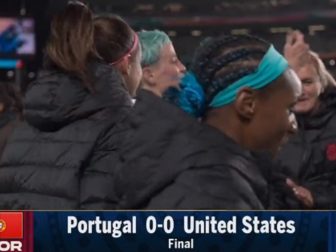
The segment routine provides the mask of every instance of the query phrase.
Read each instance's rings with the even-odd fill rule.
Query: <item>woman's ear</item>
[[[245,119],[250,120],[252,119],[256,111],[256,103],[257,95],[256,91],[250,88],[246,87],[241,89],[240,89],[237,94],[234,104],[235,109],[239,116]]]
[[[145,83],[150,86],[155,86],[155,75],[151,67],[144,67],[143,70],[143,76],[142,78],[144,83]]]
[[[127,76],[131,73],[130,72],[131,68],[130,61],[129,57],[124,57],[122,60],[115,65],[118,70],[119,70],[122,75]]]

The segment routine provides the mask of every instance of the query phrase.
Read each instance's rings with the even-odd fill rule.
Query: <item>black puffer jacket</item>
[[[2,155],[2,154],[7,143],[7,141],[12,132],[16,126],[20,121],[20,117],[19,114],[18,114],[13,111],[9,110],[0,114],[0,160]]]
[[[280,196],[277,200],[277,208],[297,209],[304,208],[294,196],[292,191],[285,185],[285,178],[288,177],[293,179],[298,184],[307,188],[311,191],[315,204],[314,208],[319,209],[336,209],[336,115],[336,88],[330,88],[320,97],[321,101],[321,105],[318,111],[313,115],[297,117],[299,129],[298,133],[290,139],[288,143],[283,148],[279,156],[279,161],[282,167],[279,172],[275,176],[278,180]]]
[[[260,158],[243,149],[227,137],[213,128],[199,123],[176,107],[169,104],[147,91],[142,91],[135,106],[136,117],[133,124],[137,130],[129,134],[124,146],[122,155],[123,165],[118,174],[118,178],[115,184],[117,192],[120,198],[119,209],[125,209],[264,209],[268,203],[268,186],[265,180],[262,167],[256,166]],[[259,162],[264,165],[266,169],[270,168],[264,160]]]
[[[94,81],[96,92],[93,96],[85,89],[79,80],[57,71],[44,71],[27,93],[24,102],[25,108],[24,113],[26,122],[21,124],[13,133],[3,155],[0,167],[0,209],[74,209],[83,208],[110,209],[114,208],[116,198],[112,189],[112,181],[117,157],[115,153],[123,136],[119,132],[122,128],[122,122],[132,105],[131,100],[123,85],[118,72],[110,67],[99,63],[93,63],[90,68],[94,74]]]

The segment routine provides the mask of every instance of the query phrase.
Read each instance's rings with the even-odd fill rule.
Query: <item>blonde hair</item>
[[[323,62],[317,53],[313,52],[314,51],[309,51],[307,57],[308,55],[306,63],[304,65],[312,64],[315,68],[320,79],[322,87],[322,92],[324,92],[327,88],[332,87],[336,87],[336,82],[334,78],[326,68],[325,64]]]

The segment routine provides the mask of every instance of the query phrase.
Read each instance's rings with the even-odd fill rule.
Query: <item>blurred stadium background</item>
[[[241,34],[250,33],[258,35],[274,43],[278,49],[282,50],[286,33],[292,29],[298,29],[305,33],[306,39],[310,44],[312,49],[318,52],[334,75],[336,74],[336,0],[224,0],[116,0],[87,0],[89,4],[96,13],[115,13],[125,18],[136,30],[157,28],[165,31],[171,36],[181,60],[188,65],[191,59],[194,50],[202,39],[208,36],[223,34]],[[15,58],[21,58],[25,64],[25,77],[34,78],[36,70],[41,63],[41,49],[46,39],[50,16],[67,1],[63,0],[1,0],[0,9],[0,15],[13,17],[18,16],[32,17],[35,21],[36,47],[36,53],[32,55],[19,56]],[[8,69],[2,74],[7,78],[17,78],[17,73],[8,74]],[[4,58],[12,58],[7,55],[0,55]]]

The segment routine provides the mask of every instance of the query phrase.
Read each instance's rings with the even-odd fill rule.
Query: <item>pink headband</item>
[[[134,36],[134,40],[132,46],[122,57],[115,61],[109,64],[114,65],[115,65],[122,61],[125,57],[129,57],[131,53],[135,50],[139,42],[139,41],[137,33],[133,32]]]

